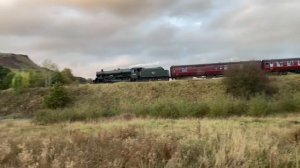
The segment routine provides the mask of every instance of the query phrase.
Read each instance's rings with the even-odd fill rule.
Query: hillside
[[[206,103],[211,109],[210,111],[215,113],[224,112],[223,116],[233,112],[231,106],[236,106],[234,113],[241,114],[245,109],[240,110],[240,106],[246,105],[244,101],[232,99],[226,95],[221,79],[211,80],[178,81],[164,82],[150,82],[128,83],[104,84],[97,85],[93,84],[67,86],[67,88],[73,101],[71,105],[64,110],[65,112],[76,113],[90,113],[98,112],[108,115],[121,114],[119,113],[142,115],[147,114],[163,116],[172,116],[177,117],[177,112],[187,112],[205,108]],[[12,90],[0,91],[0,116],[14,115],[29,116],[45,108],[43,105],[43,99],[48,93],[48,89],[44,88],[34,88],[21,93],[17,94]],[[278,87],[279,93],[273,99],[267,100],[269,104],[273,104],[270,108],[276,108],[285,110],[285,106],[294,108],[289,110],[297,110],[292,103],[295,98],[296,104],[300,95],[300,75],[289,75],[272,77],[272,82]],[[277,107],[277,105],[282,106],[284,107]]]
[[[1,66],[12,69],[17,69],[21,70],[26,69],[39,69],[40,67],[33,62],[27,55],[20,54],[6,53],[0,53],[0,66]]]
[[[182,168],[203,167],[296,167],[300,164],[299,158],[300,145],[300,115],[287,113],[300,111],[300,75],[289,75],[272,77],[272,81],[279,89],[278,95],[272,100],[253,99],[248,106],[243,100],[230,99],[226,95],[221,80],[201,80],[187,81],[123,83],[92,85],[75,85],[66,87],[74,102],[64,109],[48,110],[43,104],[43,99],[48,93],[48,89],[42,88],[37,88],[18,93],[8,90],[0,92],[0,144],[0,167],[150,167]],[[279,110],[277,114],[282,114],[260,117],[222,117],[233,112],[245,112],[245,105],[256,111],[264,111],[270,108]],[[44,121],[37,124],[36,119],[9,119],[14,117],[29,117],[33,114],[39,114],[37,119]],[[203,109],[220,116],[216,118],[203,117]],[[179,116],[184,113],[193,115]],[[210,109],[206,109],[205,102]],[[147,113],[150,117],[143,117]],[[50,124],[63,121],[59,124]]]

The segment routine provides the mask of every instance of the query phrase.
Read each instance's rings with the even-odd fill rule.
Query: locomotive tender
[[[162,67],[152,68],[143,68],[119,69],[111,71],[101,71],[96,73],[96,79],[93,81],[96,83],[110,83],[124,81],[150,81],[161,80],[178,79],[182,79],[196,77],[204,77],[204,78],[224,76],[225,72],[232,66],[242,66],[248,63],[254,63],[264,71],[271,74],[286,74],[289,72],[300,73],[300,58],[288,58],[286,59],[276,59],[262,60],[235,62],[213,63],[207,64],[185,65],[178,65],[170,67],[170,76],[168,70],[164,70]]]

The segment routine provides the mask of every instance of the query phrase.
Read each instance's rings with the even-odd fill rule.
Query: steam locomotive
[[[151,68],[146,68],[138,67],[140,68],[122,69],[118,69],[110,71],[106,71],[102,70],[101,71],[96,73],[96,78],[93,83],[111,83],[125,81],[129,82],[140,81],[152,81],[165,80],[169,80],[169,71],[161,67]]]
[[[207,64],[185,65],[178,65],[170,67],[170,72],[161,67],[151,68],[146,68],[138,67],[140,68],[123,69],[119,69],[110,71],[106,71],[102,70],[96,73],[96,78],[93,83],[111,83],[124,81],[128,81],[132,82],[137,81],[153,81],[175,79],[182,79],[196,77],[204,77],[204,78],[224,76],[225,72],[233,66],[242,66],[248,63],[254,63],[267,73],[278,74],[286,74],[289,72],[300,73],[300,58],[289,58],[285,59],[279,59],[259,60],[251,61],[235,62],[213,63]]]

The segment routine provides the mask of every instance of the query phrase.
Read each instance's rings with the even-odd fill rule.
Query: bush
[[[267,100],[266,96],[264,95],[257,95],[253,97],[249,100],[249,109],[247,113],[248,115],[253,116],[264,116],[271,113],[271,109],[270,104]]]
[[[82,106],[77,106],[72,108],[58,109],[44,109],[40,110],[34,114],[34,123],[39,124],[50,124],[64,122],[85,121],[91,121],[96,120],[102,117],[112,117],[116,115],[120,114],[119,111],[115,110],[110,110],[102,109],[96,106],[88,106],[80,107]]]
[[[51,89],[49,94],[45,99],[44,101],[46,106],[47,107],[51,109],[63,108],[64,107],[69,103],[70,103],[71,100],[66,89],[60,84],[58,83],[56,83]]]
[[[256,62],[252,62],[248,63],[244,63],[242,67],[238,66],[233,66],[229,67],[229,69],[225,74],[226,78],[224,78],[223,82],[227,92],[228,93],[236,97],[250,98],[250,97],[255,95],[258,94],[271,94],[276,91],[275,90],[271,85],[269,80],[266,74]]]
[[[152,108],[151,106],[150,115],[155,117],[170,118],[179,118],[181,116],[181,112],[179,108],[178,104],[177,104],[172,101],[160,101],[156,103],[155,103]]]
[[[189,106],[184,109],[187,111],[187,115],[190,117],[194,117],[199,118],[204,117],[208,115],[210,111],[210,108],[208,104],[206,103],[195,103],[197,104],[193,104],[187,105]]]
[[[274,106],[278,112],[282,113],[291,112],[295,112],[299,110],[300,110],[300,93],[298,92],[295,93],[295,91],[289,91],[282,93],[278,95],[276,102],[273,103],[277,103]]]
[[[246,102],[241,100],[232,98],[224,97],[225,98],[220,98],[216,100],[214,100],[214,102],[210,104],[211,106],[209,116],[212,117],[228,117],[234,115],[239,116],[245,114],[248,108]]]
[[[172,100],[166,99],[162,99],[157,101],[152,104],[146,106],[142,105],[135,105],[135,114],[138,116],[144,116],[142,117],[149,116],[153,117],[170,118],[191,117],[202,117],[206,116],[209,112],[210,111],[210,107],[205,103],[192,103],[184,101]]]

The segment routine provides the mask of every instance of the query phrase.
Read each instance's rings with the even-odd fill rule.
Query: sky
[[[168,68],[172,65],[209,63],[214,62],[237,61],[261,59],[299,57],[300,53],[300,0],[295,0],[0,0],[0,52],[24,54],[29,55],[32,60],[41,65],[45,59],[49,59],[58,64],[61,69],[66,67],[71,68],[75,75],[94,79],[96,71],[103,69],[109,70],[117,68],[124,68],[137,65],[148,66],[161,66]]]

